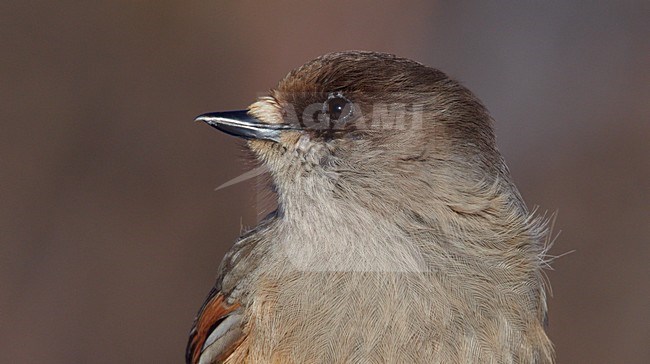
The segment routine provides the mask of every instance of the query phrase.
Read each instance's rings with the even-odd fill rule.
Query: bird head
[[[413,61],[382,53],[351,51],[321,56],[290,72],[268,95],[261,97],[246,110],[203,114],[197,118],[224,132],[247,139],[249,148],[269,167],[282,202],[292,196],[326,192],[371,203],[377,197],[381,198],[381,205],[396,207],[393,203],[414,205],[429,201],[435,196],[458,205],[469,205],[477,195],[476,190],[484,190],[496,184],[509,187],[507,170],[496,148],[489,114],[475,96],[467,89],[441,72]],[[453,192],[457,198],[449,197]]]

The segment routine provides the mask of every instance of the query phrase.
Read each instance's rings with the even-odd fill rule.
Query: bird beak
[[[296,129],[289,124],[270,124],[264,123],[257,119],[249,115],[247,110],[237,110],[235,111],[216,112],[203,114],[198,116],[194,121],[202,121],[217,129],[231,135],[247,139],[259,139],[279,142],[282,131]]]

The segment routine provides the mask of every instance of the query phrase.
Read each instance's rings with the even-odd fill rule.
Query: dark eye
[[[339,93],[331,94],[323,106],[323,112],[327,114],[329,118],[330,122],[339,122],[337,121],[345,122],[352,116],[353,112],[353,106],[350,100],[349,100]]]

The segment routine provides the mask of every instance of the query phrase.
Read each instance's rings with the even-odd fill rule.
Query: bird
[[[187,364],[228,363],[552,363],[555,359],[554,348],[547,334],[547,279],[543,271],[547,249],[548,219],[527,208],[496,145],[492,118],[483,104],[471,91],[438,69],[390,54],[367,51],[344,51],[322,55],[289,72],[272,90],[243,110],[205,113],[195,119],[226,133],[243,139],[255,158],[268,169],[278,208],[238,239],[220,263],[217,280],[193,323],[186,351]]]

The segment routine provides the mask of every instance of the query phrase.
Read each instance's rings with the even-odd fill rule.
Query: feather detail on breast
[[[220,292],[213,290],[204,304],[197,317],[190,333],[188,345],[186,351],[186,363],[191,364],[203,364],[220,363],[227,359],[237,348],[245,338],[242,329],[242,313],[238,302],[228,304],[225,299],[224,295]]]

